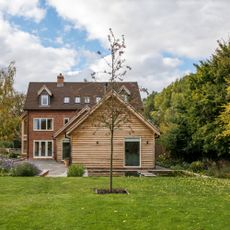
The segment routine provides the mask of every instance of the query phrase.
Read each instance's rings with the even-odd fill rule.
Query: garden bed
[[[1,155],[0,156],[0,176],[32,176],[39,175],[41,171],[41,170],[31,163],[26,161],[24,161],[19,158],[8,158],[7,156]]]
[[[127,190],[125,189],[119,188],[115,188],[114,190],[113,188],[111,192],[110,189],[95,189],[95,192],[98,194],[129,194]]]

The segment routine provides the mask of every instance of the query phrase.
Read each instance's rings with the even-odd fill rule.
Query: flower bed
[[[113,188],[111,192],[109,189],[95,189],[95,192],[98,194],[128,194],[128,191],[126,189],[120,188],[115,188],[114,190]]]
[[[21,159],[13,159],[9,158],[6,156],[0,155],[0,176],[33,176],[38,175],[41,171],[34,165],[28,162],[22,162]]]

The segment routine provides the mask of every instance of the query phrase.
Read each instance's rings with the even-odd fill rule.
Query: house
[[[130,120],[114,132],[114,168],[119,169],[133,168],[140,169],[151,169],[155,167],[155,139],[159,132],[156,127],[145,119],[142,115],[143,107],[137,82],[120,82],[116,83],[116,92],[110,91],[110,84],[106,82],[64,82],[64,77],[61,73],[57,78],[57,82],[31,82],[29,85],[22,118],[22,154],[26,155],[28,159],[53,159],[62,162],[64,158],[70,157],[73,163],[80,163],[89,169],[109,169],[110,155],[110,139],[108,135],[108,130],[94,126],[92,122],[100,113],[104,111],[106,103],[113,97],[130,115]]]

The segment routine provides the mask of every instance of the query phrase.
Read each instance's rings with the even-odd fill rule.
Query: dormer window
[[[129,97],[131,94],[131,92],[127,89],[128,88],[124,85],[123,84],[119,91],[120,94],[123,98],[125,102],[128,102],[129,101]]]
[[[44,106],[48,106],[49,104],[49,95],[41,95],[41,105]]]
[[[76,97],[75,98],[75,103],[78,103],[78,105],[81,101],[79,96],[78,96]]]
[[[41,107],[42,106],[48,106],[50,103],[50,97],[52,96],[52,92],[48,89],[46,85],[44,85],[38,90],[37,94],[39,97]]]
[[[97,102],[98,104],[101,99],[101,97],[97,96],[96,99],[96,104]]]
[[[125,102],[128,102],[128,95],[124,94],[125,95],[122,95]]]
[[[84,97],[85,101],[84,99],[85,103],[90,103],[90,97],[85,97],[85,99]]]
[[[69,104],[70,102],[70,97],[64,97],[64,102],[65,104]]]

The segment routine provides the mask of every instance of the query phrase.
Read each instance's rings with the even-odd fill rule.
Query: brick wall
[[[53,150],[53,154],[55,160],[56,158],[56,145],[55,141],[53,137],[54,133],[61,128],[64,124],[64,118],[69,118],[71,119],[76,113],[76,111],[28,111],[28,138],[27,157],[29,158],[33,158],[33,141],[36,140],[52,140],[54,141]],[[33,131],[33,118],[53,118],[53,131]]]

